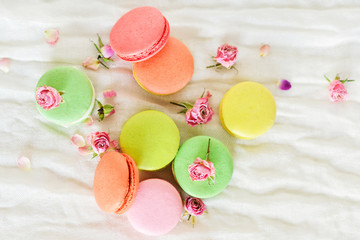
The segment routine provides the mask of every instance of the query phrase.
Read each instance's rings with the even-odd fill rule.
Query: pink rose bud
[[[263,44],[260,48],[260,56],[264,57],[268,55],[270,49],[270,45],[266,44],[264,46]]]
[[[114,52],[110,45],[107,45],[103,46],[100,50],[102,54],[104,57],[105,58],[111,58],[114,54]]]
[[[100,63],[99,60],[95,59],[97,58],[88,57],[82,64],[82,66],[89,69],[96,70],[98,69]]]
[[[285,79],[283,79],[279,82],[278,87],[282,90],[288,90],[292,87],[291,83],[287,80]]]
[[[348,94],[346,90],[344,85],[338,80],[333,80],[330,84],[328,88],[331,100],[334,102],[341,102],[347,100]]]
[[[103,93],[104,98],[109,98],[117,96],[116,92],[110,89],[109,90],[105,90]]]
[[[190,215],[197,216],[201,215],[206,211],[206,207],[203,201],[199,198],[193,198],[189,196],[185,199],[184,204],[184,208]]]
[[[109,135],[105,132],[93,132],[95,133],[91,133],[87,138],[87,143],[92,146],[93,150],[96,154],[99,154],[104,152],[109,148],[110,144],[110,139]]]
[[[38,105],[45,110],[49,110],[58,107],[60,103],[62,100],[62,98],[59,92],[55,89],[51,87],[47,87],[45,84],[44,86],[40,87],[37,88],[36,93],[36,100]]]
[[[215,174],[215,168],[213,163],[209,161],[203,160],[202,159],[198,157],[192,162],[194,163],[190,165],[188,169],[190,176],[191,180],[194,181],[204,181],[210,177],[214,176]]]
[[[22,156],[17,160],[17,164],[19,168],[25,171],[30,171],[31,169],[31,164],[30,159],[24,156]]]
[[[2,58],[1,60],[0,58],[0,70],[6,73],[8,73],[10,69],[10,65],[11,65],[10,59],[6,58]]]
[[[45,31],[45,38],[46,42],[50,44],[51,45],[55,45],[57,42],[59,38],[59,31],[56,29],[49,29]]]
[[[236,60],[237,54],[238,52],[237,47],[226,44],[223,44],[223,45],[219,47],[217,51],[217,56],[213,58],[223,66],[229,69],[230,68],[233,66]]]
[[[206,97],[200,98],[196,101],[192,109],[189,109],[186,113],[185,117],[188,125],[193,126],[195,126],[199,124],[204,124],[210,121],[211,120],[214,113],[212,109],[209,105],[208,99],[209,95],[210,97],[209,92]]]

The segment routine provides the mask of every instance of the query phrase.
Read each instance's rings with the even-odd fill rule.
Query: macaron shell
[[[120,137],[120,145],[123,152],[130,155],[136,163],[138,168],[142,170],[147,170],[151,171],[160,169],[166,166],[174,159],[180,144],[180,133],[174,121],[167,115],[161,112],[153,110],[147,110],[133,115],[123,126]]]
[[[129,169],[128,162],[131,162],[130,158],[127,156],[115,151],[106,152],[99,162],[95,172],[93,189],[96,202],[103,211],[111,213],[121,213],[128,209],[132,202],[138,185],[138,175],[136,167],[133,162]]]
[[[123,15],[112,28],[110,35],[110,45],[120,58],[127,61],[142,61],[156,54],[166,43],[168,39],[170,31],[169,23],[159,10],[153,7],[140,7],[132,10]]]
[[[254,82],[242,82],[231,88],[224,96],[220,104],[219,113],[222,124],[226,131],[227,131],[234,136],[244,139],[250,139],[258,137],[268,131],[274,125],[276,114],[276,106],[274,98],[269,90],[261,84]]]
[[[56,67],[50,70],[43,75],[38,82],[36,88],[46,85],[54,88],[58,91],[63,91],[62,95],[63,103],[60,103],[59,106],[50,110],[44,110],[36,103],[37,108],[42,115],[50,121],[63,126],[67,127],[71,125],[83,121],[90,113],[94,106],[95,98],[94,89],[91,82],[83,72],[73,67],[67,66],[59,66],[61,67]]]
[[[145,61],[139,62],[133,64],[133,73],[136,80],[142,87],[151,93],[159,95],[165,95],[172,94],[179,91],[185,87],[190,81],[194,71],[194,62],[192,54],[186,46],[179,40],[173,37],[170,37],[166,45],[161,51],[151,58]]]
[[[174,176],[181,187],[185,192],[192,196],[202,198],[209,198],[215,196],[223,191],[231,180],[233,172],[233,161],[230,153],[225,145],[218,140],[214,138],[206,136],[196,136],[183,143],[178,152],[173,164],[173,170]],[[192,181],[189,174],[188,169],[189,167],[197,157],[205,160],[207,152],[209,138],[211,138],[210,146],[209,159],[214,165],[215,169],[215,183],[212,183],[207,180],[203,181]]]
[[[169,182],[159,179],[149,179],[144,181],[140,182],[138,193],[131,208],[127,213],[128,219],[132,226],[138,231],[145,234],[154,236],[163,235],[171,231],[176,226],[180,219],[183,209],[182,201],[179,193]]]

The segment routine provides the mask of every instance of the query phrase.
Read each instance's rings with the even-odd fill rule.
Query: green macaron
[[[233,162],[231,154],[225,145],[217,139],[206,136],[196,136],[183,143],[178,152],[173,163],[173,172],[174,176],[181,187],[186,193],[192,196],[200,198],[209,198],[215,196],[223,191],[231,180],[233,172]],[[202,181],[193,181],[190,176],[189,170],[189,166],[193,164],[194,160],[198,157],[205,160],[209,148],[208,160],[213,163],[215,170],[214,181],[209,179]],[[209,139],[211,140],[209,146]]]
[[[123,126],[120,137],[120,145],[123,152],[131,156],[137,164],[138,169],[151,171],[161,169],[170,163],[174,158],[178,150],[180,142],[180,133],[174,121],[166,114],[155,110],[147,110],[133,115]]]
[[[45,86],[54,88],[59,92],[61,92],[62,102],[55,108],[47,110],[43,109],[39,104],[36,104],[40,114],[53,123],[67,127],[83,121],[90,115],[93,109],[95,100],[95,94],[93,86],[88,77],[81,71],[73,67],[67,66],[60,66],[52,69],[47,72],[41,77],[36,86],[36,89]]]

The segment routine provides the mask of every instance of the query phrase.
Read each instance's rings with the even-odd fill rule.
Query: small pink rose
[[[0,58],[0,70],[6,73],[8,73],[10,69],[10,65],[11,65],[10,59],[6,58],[2,58],[1,60]]]
[[[110,89],[109,90],[105,90],[103,93],[104,98],[108,98],[115,97],[117,96],[116,92]]]
[[[86,144],[84,139],[81,135],[77,134],[74,134],[71,139],[72,143],[77,146],[80,147],[86,146],[84,145]]]
[[[30,171],[31,169],[31,164],[30,159],[24,156],[22,156],[17,160],[17,164],[19,168],[25,171]]]
[[[104,57],[105,58],[111,58],[114,54],[114,52],[110,45],[107,45],[103,46],[100,50],[102,54]]]
[[[203,160],[202,159],[198,157],[192,162],[194,163],[190,165],[188,169],[190,176],[191,180],[194,181],[205,181],[206,179],[215,175],[215,168],[213,163],[209,161]]]
[[[199,198],[194,198],[189,196],[185,199],[184,204],[184,208],[190,215],[197,216],[202,215],[206,210],[206,206],[203,201]]]
[[[91,133],[87,138],[87,143],[92,146],[93,150],[96,154],[99,154],[104,152],[109,148],[110,144],[110,139],[109,135],[105,132],[93,132],[95,133]]]
[[[217,56],[213,58],[223,66],[229,69],[230,68],[235,64],[238,52],[237,47],[226,44],[223,44],[223,45],[219,47],[217,51]]]
[[[96,71],[98,68],[100,63],[98,59],[92,57],[88,57],[82,64],[83,67],[94,70]]]
[[[341,102],[347,100],[348,94],[346,90],[344,85],[338,80],[333,80],[330,84],[328,88],[331,100],[334,102]]]
[[[36,100],[38,105],[45,110],[49,110],[58,107],[62,100],[62,98],[59,92],[55,89],[51,87],[44,85],[45,86],[38,87],[36,91]]]
[[[189,109],[186,113],[185,117],[186,117],[187,124],[191,126],[195,126],[199,124],[204,124],[210,121],[211,120],[214,113],[212,109],[209,105],[208,99],[209,93],[208,93],[206,97],[200,98],[196,101],[192,109]]]
[[[265,44],[261,46],[260,49],[260,56],[264,57],[268,55],[270,49],[270,45],[266,44]]]
[[[45,31],[45,38],[46,42],[50,44],[51,45],[55,45],[57,42],[59,38],[59,31],[56,29],[49,29]]]

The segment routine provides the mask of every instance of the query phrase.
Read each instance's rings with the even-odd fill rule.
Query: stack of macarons
[[[180,220],[183,210],[183,206],[180,194],[173,185],[163,179],[148,179],[140,182],[139,171],[156,171],[172,164],[172,170],[175,179],[184,192],[193,197],[208,198],[218,195],[227,187],[233,175],[233,162],[231,154],[225,145],[217,139],[207,136],[196,136],[186,140],[180,147],[180,132],[174,121],[167,114],[153,110],[146,110],[138,113],[129,118],[123,126],[120,136],[120,146],[123,152],[109,151],[102,155],[95,171],[93,189],[96,202],[100,209],[108,213],[122,214],[126,212],[129,221],[136,230],[147,235],[163,235],[172,230]],[[124,14],[116,23],[110,32],[110,45],[120,58],[133,63],[133,75],[138,84],[148,92],[159,95],[169,95],[182,89],[189,83],[194,71],[194,63],[192,55],[184,43],[170,35],[170,27],[167,20],[158,9],[151,7],[138,7]],[[273,96],[263,85],[253,82],[242,82],[233,87],[224,95],[219,108],[220,119],[225,130],[235,137],[246,139],[256,138],[270,129],[275,120],[276,108]],[[82,121],[91,114],[95,99],[95,93],[91,82],[85,74],[73,67],[57,67],[45,73],[38,82],[37,89],[44,89],[43,98],[54,97],[57,106],[51,109],[38,103],[37,107],[43,116],[54,123],[67,127]],[[192,169],[197,167],[204,168],[209,176],[203,179],[191,175]],[[57,102],[60,95],[54,96],[50,94],[61,94],[61,103]]]
[[[151,93],[158,95],[165,95],[172,94],[179,91],[185,87],[190,81],[194,71],[194,61],[191,53],[184,43],[174,37],[170,37],[170,27],[167,20],[158,9],[151,7],[140,7],[132,10],[123,15],[116,23],[113,27],[110,34],[110,44],[115,53],[122,59],[126,61],[133,62],[133,74],[135,79],[142,88]]]

